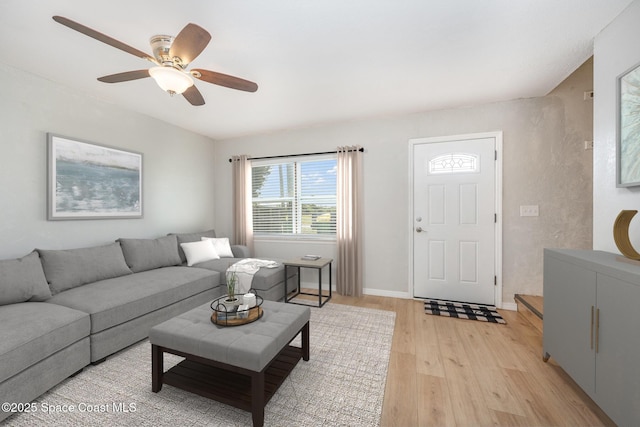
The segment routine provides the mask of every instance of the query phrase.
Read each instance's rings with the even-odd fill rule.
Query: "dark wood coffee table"
[[[209,305],[204,305],[152,328],[149,336],[152,347],[152,392],[159,392],[164,383],[251,412],[254,426],[263,426],[265,406],[301,358],[308,362],[310,353],[309,336],[309,325],[310,311],[308,307],[265,301],[262,306],[264,314],[260,320],[240,326],[226,327],[215,325],[210,321],[211,311]],[[172,353],[186,359],[164,373],[163,353]],[[302,334],[302,347],[294,347],[289,344],[298,334]]]

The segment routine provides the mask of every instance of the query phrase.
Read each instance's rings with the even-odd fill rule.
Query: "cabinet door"
[[[596,358],[596,401],[615,423],[621,426],[640,425],[640,307],[640,286],[619,280],[602,274],[598,274],[597,283],[597,305],[599,309],[599,343]]]
[[[580,386],[586,393],[592,396],[595,390],[595,352],[592,348],[591,310],[596,301],[596,273],[570,263],[559,260],[551,256],[545,255],[544,262],[544,306],[543,329],[543,351],[551,356]]]

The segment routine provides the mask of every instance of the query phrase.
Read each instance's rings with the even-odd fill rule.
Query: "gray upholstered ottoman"
[[[310,311],[309,307],[264,301],[262,307],[264,314],[259,320],[245,325],[224,327],[213,324],[210,319],[212,311],[208,304],[199,307],[153,327],[148,334],[152,346],[152,392],[159,392],[164,383],[252,412],[253,426],[262,426],[264,422],[264,407],[300,359],[309,360],[309,327]],[[183,361],[164,373],[163,356],[165,352],[185,357]],[[290,346],[291,341],[302,332],[302,348]]]

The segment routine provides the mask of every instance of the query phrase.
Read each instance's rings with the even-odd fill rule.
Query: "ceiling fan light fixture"
[[[186,73],[169,66],[157,66],[149,69],[149,73],[150,75],[162,89],[172,94],[181,94],[194,84],[192,77]]]
[[[202,95],[194,84],[194,79],[212,84],[249,92],[255,92],[258,88],[257,84],[240,78],[204,69],[187,70],[188,65],[201,54],[211,39],[210,33],[203,28],[193,23],[188,24],[174,37],[167,35],[156,35],[149,40],[153,51],[153,57],[145,52],[132,47],[107,35],[67,18],[57,15],[52,18],[60,24],[87,36],[144,60],[148,60],[156,66],[149,69],[130,71],[100,77],[98,80],[105,83],[117,83],[124,82],[152,77],[160,87],[171,95],[180,94],[193,106],[205,105]]]

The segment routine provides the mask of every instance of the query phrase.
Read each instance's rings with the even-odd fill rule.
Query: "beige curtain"
[[[253,253],[253,237],[252,214],[252,183],[251,164],[247,155],[241,155],[237,156],[232,156],[233,174],[233,188],[234,192],[233,196],[234,220],[234,243],[240,245],[244,245],[248,247],[252,255]]]
[[[362,154],[359,146],[337,147],[337,163],[338,167],[337,186],[337,252],[336,289],[339,294],[358,297],[362,295],[363,284],[362,245],[362,204],[361,200],[362,186]]]

